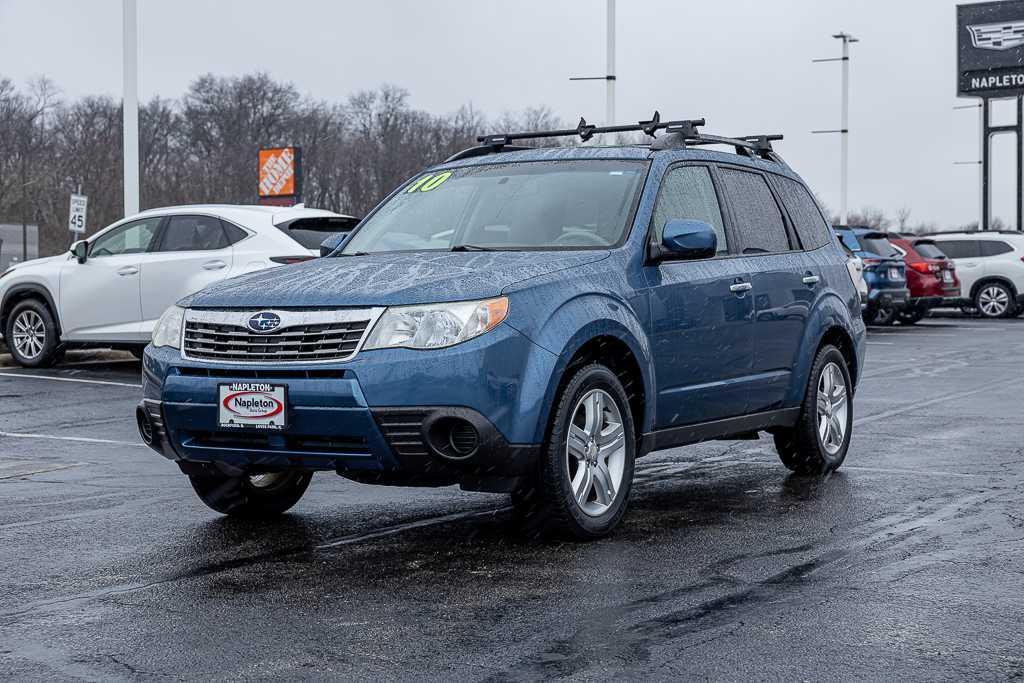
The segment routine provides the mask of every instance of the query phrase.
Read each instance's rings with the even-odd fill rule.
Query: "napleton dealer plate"
[[[218,385],[218,423],[221,428],[247,428],[265,430],[284,430],[287,426],[287,386],[262,383],[233,383]]]

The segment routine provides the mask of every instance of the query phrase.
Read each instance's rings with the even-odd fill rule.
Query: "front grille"
[[[198,448],[267,451],[280,451],[361,455],[367,452],[366,439],[362,437],[350,437],[340,436],[324,437],[297,435],[285,435],[252,431],[237,430],[226,432],[184,432],[189,446]]]
[[[309,362],[346,360],[355,353],[371,320],[364,319],[289,326],[270,334],[254,334],[244,326],[205,320],[186,320],[184,340],[184,353],[187,358],[202,360],[245,362]]]

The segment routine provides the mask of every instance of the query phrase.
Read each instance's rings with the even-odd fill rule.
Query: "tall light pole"
[[[818,59],[812,61],[816,63],[842,61],[842,100],[841,129],[835,130],[812,131],[816,134],[833,134],[837,133],[841,135],[841,162],[840,219],[842,224],[846,226],[848,219],[848,182],[849,148],[849,71],[850,60],[849,46],[860,40],[847,33],[841,32],[832,36],[842,41],[842,58]]]
[[[569,77],[571,81],[605,80],[606,84],[606,110],[605,125],[615,125],[615,84],[616,80],[615,69],[616,14],[615,5],[615,0],[607,0],[606,27],[606,75],[589,77]]]
[[[123,0],[123,175],[124,211],[126,216],[139,212],[139,156],[138,99],[137,42],[137,0]]]

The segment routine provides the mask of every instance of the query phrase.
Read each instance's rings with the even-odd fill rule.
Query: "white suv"
[[[928,235],[946,255],[954,261],[961,284],[961,293],[965,305],[976,309],[982,316],[990,318],[1010,317],[1024,312],[1024,234],[1016,232],[1003,232],[986,231],[966,233],[944,233]]]
[[[26,367],[43,367],[58,361],[66,348],[91,346],[129,349],[138,354],[149,340],[153,326],[164,310],[181,298],[219,280],[268,267],[305,260],[320,255],[320,243],[330,235],[350,231],[358,221],[352,217],[318,209],[228,205],[199,205],[152,209],[124,219],[75,244],[68,253],[18,264],[0,274],[0,330],[15,361]]]

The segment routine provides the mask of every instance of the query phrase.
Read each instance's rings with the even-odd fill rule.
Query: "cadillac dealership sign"
[[[1014,97],[1024,94],[1024,0],[1012,0],[1001,2],[988,2],[958,6],[958,50],[959,78],[958,95],[973,97]]]

